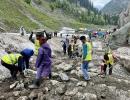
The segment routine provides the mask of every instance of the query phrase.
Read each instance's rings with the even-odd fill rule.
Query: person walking
[[[37,58],[35,66],[37,70],[36,79],[35,79],[33,84],[28,87],[31,89],[38,88],[40,86],[41,82],[41,81],[43,78],[48,79],[49,78],[50,80],[51,76],[51,66],[52,62],[51,57],[52,57],[51,53],[52,53],[51,49],[48,43],[47,44],[47,39],[48,38],[44,37],[44,35],[41,35],[39,38],[39,42],[41,47],[39,49]]]
[[[38,42],[39,39],[42,35],[43,33],[45,38],[46,36],[47,39],[51,39],[51,37],[46,31],[46,30],[42,31],[37,31],[35,32],[36,34],[36,38],[33,38],[34,32],[32,32],[29,37],[29,39],[33,44],[34,42],[35,48],[35,52],[34,53],[37,57],[38,53],[38,49],[40,48],[39,40]]]
[[[83,75],[85,80],[88,81],[90,80],[90,76],[88,74],[88,69],[89,65],[88,67],[90,61],[92,60],[92,46],[90,42],[88,42],[85,36],[81,36],[80,39],[82,43],[82,47],[83,49],[82,48],[83,52],[82,57],[83,55],[82,61],[83,59],[81,69],[82,69]]]

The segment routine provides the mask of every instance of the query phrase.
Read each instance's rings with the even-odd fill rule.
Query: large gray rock
[[[56,66],[55,66],[57,70],[70,71],[72,69],[72,65],[68,64],[67,64],[64,62],[60,64]]]
[[[129,4],[126,10],[127,11],[122,11],[120,15],[119,16],[119,26],[121,27],[128,23],[130,20],[130,6]]]
[[[123,48],[118,48],[118,49],[114,51],[114,55],[119,58],[119,61],[121,65],[125,67],[129,72],[130,70],[130,48],[126,47],[121,47]]]
[[[114,33],[113,34],[111,37],[111,40],[110,43],[111,41],[110,46],[111,48],[116,49],[121,46],[128,45],[130,42],[130,22],[124,26],[120,29]]]

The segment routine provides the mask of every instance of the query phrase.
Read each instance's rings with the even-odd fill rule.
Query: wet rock
[[[3,79],[11,77],[9,70],[4,67],[1,65],[0,66],[0,74],[1,72],[0,76],[0,80],[4,80]]]
[[[60,82],[55,80],[51,80],[52,85],[56,85],[60,83]]]
[[[17,99],[18,100],[28,100],[28,97],[26,96],[22,96]]]
[[[75,70],[73,70],[69,73],[75,75],[76,75],[77,71]]]
[[[65,94],[67,96],[73,96],[78,92],[78,88],[74,88],[73,90],[67,90]]]
[[[58,73],[52,72],[52,76],[53,78],[57,78],[59,76]]]
[[[86,100],[97,100],[97,96],[94,94],[89,93],[85,93],[84,95]]]
[[[10,89],[12,89],[16,87],[16,86],[19,82],[17,80],[16,82],[10,85]]]
[[[65,81],[69,81],[69,76],[68,78],[67,74],[63,73],[60,73],[59,76],[61,79],[61,80]]]
[[[70,78],[70,80],[74,82],[78,82],[78,79],[74,78]]]
[[[16,87],[15,86],[15,90],[25,89],[24,88],[24,83],[18,83]]]
[[[60,64],[56,66],[57,70],[70,71],[72,68],[72,66],[63,62],[63,63]]]
[[[78,82],[76,86],[81,86],[86,87],[87,86],[87,82],[81,81],[82,82]]]
[[[36,91],[32,91],[29,96],[30,99],[33,100],[37,98],[38,96],[37,92]]]
[[[60,94],[58,95],[62,95],[66,92],[66,88],[67,89],[65,84],[59,84],[59,85],[56,89],[56,93]]]
[[[20,95],[21,91],[15,91],[14,90],[13,95],[17,97],[18,96]]]
[[[20,94],[23,96],[27,95],[28,93],[29,95],[29,91],[25,89],[23,90],[22,90]]]

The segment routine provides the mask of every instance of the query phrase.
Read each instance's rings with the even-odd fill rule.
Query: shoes
[[[86,79],[84,80],[86,81],[90,81],[92,79],[90,78]]]
[[[32,85],[29,85],[30,90],[31,89],[35,89],[39,88],[40,84],[40,79],[35,79]]]

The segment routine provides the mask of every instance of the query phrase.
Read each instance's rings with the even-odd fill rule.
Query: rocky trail
[[[83,80],[81,69],[80,70],[81,62],[81,58],[72,59],[68,59],[68,57],[67,56],[63,56],[62,51],[60,40],[60,38],[54,38],[48,41],[53,51],[53,58],[52,75],[52,79],[50,80],[44,80],[39,88],[40,89],[29,90],[28,85],[32,84],[32,82],[35,76],[35,71],[30,70],[26,78],[24,79],[18,78],[18,81],[14,82],[8,78],[0,81],[0,100],[130,100],[130,82],[129,73],[121,64],[117,63],[114,67],[114,71],[112,76],[103,76],[99,75],[100,71],[99,62],[101,58],[99,57],[103,55],[103,51],[100,50],[96,48],[94,49],[93,60],[90,64],[89,73],[92,79],[88,82]],[[27,39],[19,36],[15,37],[10,36],[9,34],[10,39],[10,43],[8,42],[8,44],[19,43],[26,43],[30,46],[32,45]],[[35,57],[32,58],[34,59],[30,62],[32,67],[34,67],[34,61]],[[19,46],[15,45],[15,47],[19,47],[21,44],[17,45]],[[0,42],[0,44],[2,44],[3,46],[3,42]],[[4,48],[2,45],[1,50]],[[4,46],[7,44],[7,43],[4,43]]]

